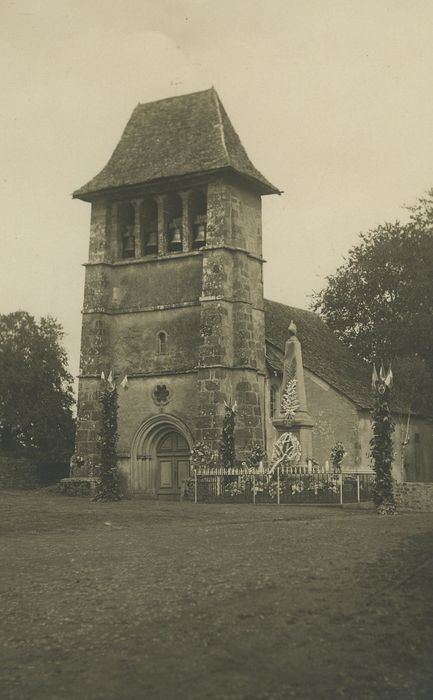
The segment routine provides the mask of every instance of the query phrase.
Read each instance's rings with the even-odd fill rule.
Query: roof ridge
[[[283,302],[265,298],[264,301],[268,303],[275,304],[276,304],[283,307],[287,309],[293,309],[297,311],[300,311],[304,313],[307,313],[323,321],[323,318],[322,320],[319,314],[318,314],[314,311],[307,309],[286,304]]]
[[[141,102],[137,103],[136,109],[137,107],[141,107],[161,102],[166,102],[177,99],[181,99],[187,97],[213,91],[214,89],[212,85],[210,88],[206,88],[202,90],[185,93],[178,95],[173,95],[169,97],[164,98],[160,98],[156,100],[153,100],[141,103]]]
[[[214,87],[211,88],[216,107],[219,122],[218,124],[222,143],[227,159],[228,163],[231,164],[231,161],[227,147],[225,136],[224,129],[219,101],[219,97]]]

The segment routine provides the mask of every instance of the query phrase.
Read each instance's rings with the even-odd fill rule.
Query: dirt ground
[[[433,514],[402,513],[387,519],[366,510],[293,506],[201,505],[134,500],[113,504],[93,503],[86,499],[61,497],[48,492],[24,493],[0,493],[1,573],[0,694],[3,700],[60,700],[211,699],[244,700],[321,699],[430,700],[433,696]]]

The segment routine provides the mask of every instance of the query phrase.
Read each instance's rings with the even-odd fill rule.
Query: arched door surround
[[[165,414],[152,418],[141,425],[134,437],[131,450],[131,461],[130,488],[132,492],[149,494],[155,496],[175,496],[180,495],[182,480],[188,476],[190,469],[190,454],[193,444],[192,434],[184,423],[175,417]]]

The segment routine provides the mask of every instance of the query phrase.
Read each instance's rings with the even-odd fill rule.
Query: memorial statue
[[[285,346],[282,389],[284,391],[288,383],[294,379],[296,380],[296,386],[298,401],[298,411],[307,413],[307,402],[306,397],[301,345],[297,335],[297,327],[292,319],[288,328],[288,339]]]
[[[296,325],[292,319],[288,328],[288,338],[285,344],[282,390],[282,396],[290,383],[289,391],[292,395],[291,400],[293,407],[293,419],[288,420],[280,404],[277,416],[273,423],[281,439],[288,429],[298,438],[301,450],[301,456],[302,464],[307,464],[308,460],[312,460],[312,434],[313,422],[308,413],[301,345],[297,335]],[[293,396],[296,390],[296,397]]]

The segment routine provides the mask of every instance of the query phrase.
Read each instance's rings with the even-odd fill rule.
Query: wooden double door
[[[170,496],[180,495],[182,482],[185,479],[190,475],[190,451],[187,443],[181,434],[174,430],[165,434],[161,439],[157,446],[156,457],[157,455],[157,481],[158,495],[163,496],[165,495]]]

